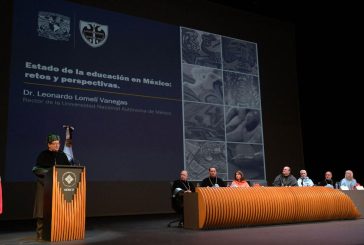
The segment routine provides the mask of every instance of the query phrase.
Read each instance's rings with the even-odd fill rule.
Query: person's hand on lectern
[[[44,178],[47,173],[48,173],[48,169],[35,166],[36,167],[33,167],[32,171],[36,176],[40,178]]]

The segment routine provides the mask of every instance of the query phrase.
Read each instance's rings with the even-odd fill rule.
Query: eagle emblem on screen
[[[106,41],[108,37],[108,27],[107,25],[103,25],[93,22],[88,22],[80,20],[79,26],[80,28],[80,32],[83,39],[87,44],[94,48],[96,48],[102,46]]]
[[[38,36],[54,40],[69,41],[70,37],[70,23],[71,21],[69,17],[55,13],[40,11],[38,14]]]

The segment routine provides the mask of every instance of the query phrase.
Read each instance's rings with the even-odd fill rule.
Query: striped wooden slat
[[[350,198],[340,191],[324,187],[264,187],[242,188],[195,188],[198,195],[198,229],[233,227],[248,225],[277,224],[316,221],[347,219],[354,219],[359,217],[360,213]]]

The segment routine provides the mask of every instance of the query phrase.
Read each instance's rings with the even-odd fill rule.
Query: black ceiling
[[[207,0],[210,2],[232,8],[245,11],[262,15],[274,18],[285,21],[294,22],[297,20],[298,16],[297,14],[299,9],[305,8],[305,2],[287,1],[286,2],[282,1],[267,1],[255,0],[235,1],[213,0]]]

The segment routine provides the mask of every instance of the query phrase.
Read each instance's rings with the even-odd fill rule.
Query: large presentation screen
[[[39,153],[47,147],[46,138],[50,132],[61,135],[63,145],[65,141],[65,131],[62,125],[70,125],[74,127],[72,147],[74,162],[87,166],[87,179],[93,181],[167,181],[175,179],[181,169],[188,169],[191,180],[199,180],[207,176],[207,168],[217,167],[220,177],[233,180],[235,170],[242,169],[248,179],[265,180],[264,151],[258,61],[258,49],[256,43],[236,39],[194,29],[176,26],[62,1],[31,0],[27,1],[14,0],[13,15],[11,69],[5,177],[6,181],[32,181],[34,177],[31,170]]]

